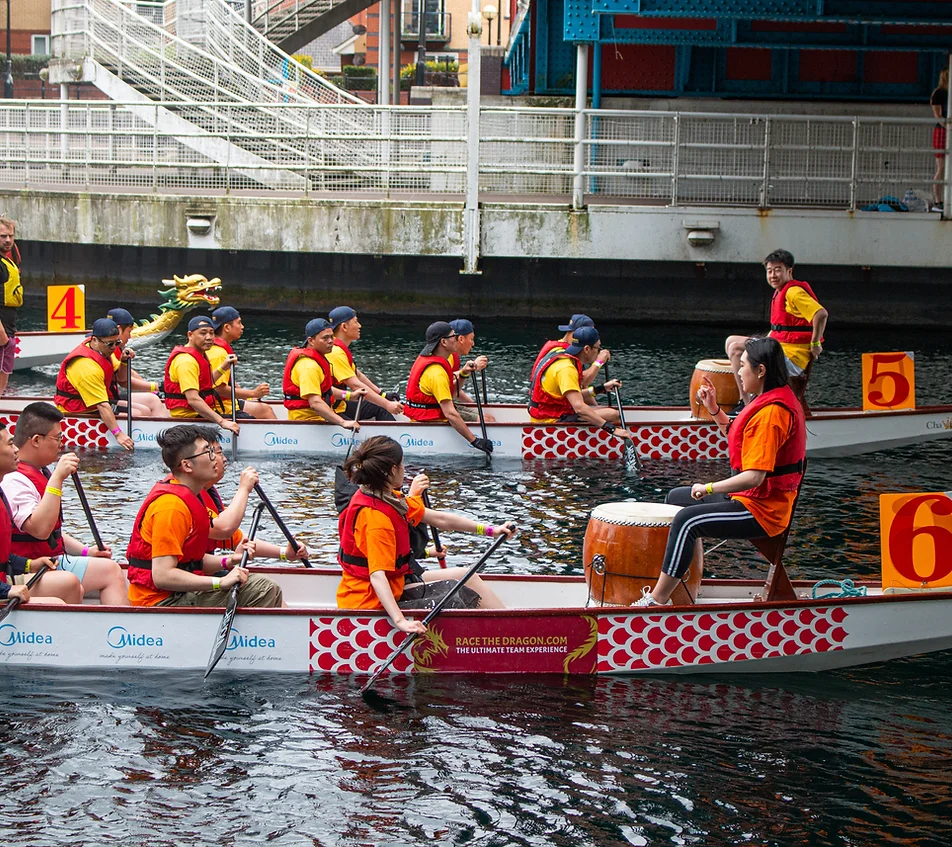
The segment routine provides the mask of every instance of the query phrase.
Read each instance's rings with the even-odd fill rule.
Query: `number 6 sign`
[[[863,411],[882,410],[915,409],[914,352],[894,352],[892,353],[868,353],[862,355]]]
[[[945,493],[919,493],[915,494],[886,494],[880,496],[880,513],[882,572],[882,587],[921,588],[952,587],[952,495]]]

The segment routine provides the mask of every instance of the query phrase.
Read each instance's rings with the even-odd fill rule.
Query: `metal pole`
[[[464,264],[463,273],[474,274],[479,273],[478,265],[480,242],[480,226],[478,198],[479,180],[480,95],[480,43],[482,31],[482,19],[479,0],[471,0],[471,8],[468,18],[468,32],[469,38],[468,57],[467,106],[467,151],[466,196],[464,211]]]
[[[947,90],[946,119],[944,123],[946,130],[946,145],[944,166],[943,207],[942,218],[946,220],[952,219],[952,139],[950,129],[949,116],[952,116],[952,82]],[[948,65],[950,77],[952,77],[952,53],[950,52]]]
[[[393,105],[401,105],[401,84],[400,79],[402,43],[401,42],[402,0],[394,0],[392,60],[393,66],[393,90],[392,101]]]
[[[389,72],[390,61],[389,57],[390,35],[390,0],[380,0],[379,9],[378,56],[378,104],[385,106],[390,104],[389,91]]]
[[[4,98],[11,99],[14,97],[14,90],[12,72],[11,41],[11,0],[7,0],[6,39],[6,74],[4,82]]]
[[[253,21],[252,0],[245,0],[245,12],[246,20],[250,25]]]
[[[575,125],[574,173],[572,206],[575,211],[583,209],[584,187],[583,175],[585,167],[585,116],[584,112],[586,104],[588,83],[587,77],[588,65],[588,43],[579,43],[577,47],[576,88],[575,108],[576,112]]]
[[[418,40],[417,59],[415,79],[415,85],[421,87],[425,85],[426,39],[426,32],[425,28],[426,16],[425,8],[426,6],[426,0],[416,0],[419,4],[418,21]]]

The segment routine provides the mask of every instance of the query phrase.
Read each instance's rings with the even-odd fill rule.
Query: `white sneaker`
[[[631,605],[635,607],[648,607],[666,605],[657,602],[652,595],[651,591],[647,586],[642,589],[642,597]]]

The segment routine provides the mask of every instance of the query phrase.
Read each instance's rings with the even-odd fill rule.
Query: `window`
[[[50,36],[47,34],[35,34],[31,36],[31,53],[34,55],[50,55]]]

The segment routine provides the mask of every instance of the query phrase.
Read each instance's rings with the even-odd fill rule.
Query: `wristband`
[[[352,392],[348,390],[344,392],[343,398],[346,402],[351,400]]]
[[[84,546],[81,551],[81,556],[86,558],[89,554],[89,550],[88,546]]]
[[[714,493],[713,488],[713,484],[712,482],[708,482],[705,487],[705,489],[708,495],[712,495]]]
[[[157,382],[150,382],[150,391],[154,394],[158,392],[158,386]]]
[[[597,386],[593,387],[593,395],[598,395],[608,393],[606,388],[604,384]]]
[[[811,341],[810,344],[811,347],[817,347],[822,346],[822,342],[818,341]]]
[[[493,537],[495,529],[492,525],[488,525],[485,531],[485,535],[488,537]]]
[[[614,434],[616,427],[612,424],[608,422],[602,425],[601,429],[610,434]]]
[[[121,429],[117,424],[117,426],[110,430],[111,434],[117,438],[120,433],[121,435]]]
[[[221,588],[221,582],[220,578],[216,577],[212,577],[212,591],[219,591]]]
[[[279,554],[279,560],[282,561],[287,561],[287,556],[286,551],[282,549]]]
[[[45,490],[46,493],[50,493],[58,497],[62,497],[62,490],[48,485]]]
[[[437,551],[435,545],[430,545],[426,547],[425,554],[426,558],[435,558],[437,555]]]
[[[720,406],[719,405],[716,412],[711,413],[712,417],[715,417],[720,414],[722,410]]]
[[[27,559],[24,568],[24,573],[28,575],[31,571],[31,567],[32,559]]]
[[[483,524],[477,522],[476,533],[477,535],[481,536],[486,534],[486,526]]]
[[[222,557],[221,561],[221,565],[224,570],[228,567],[228,556],[226,555]]]
[[[603,366],[604,362],[596,360],[593,365],[597,368],[601,368]]]

